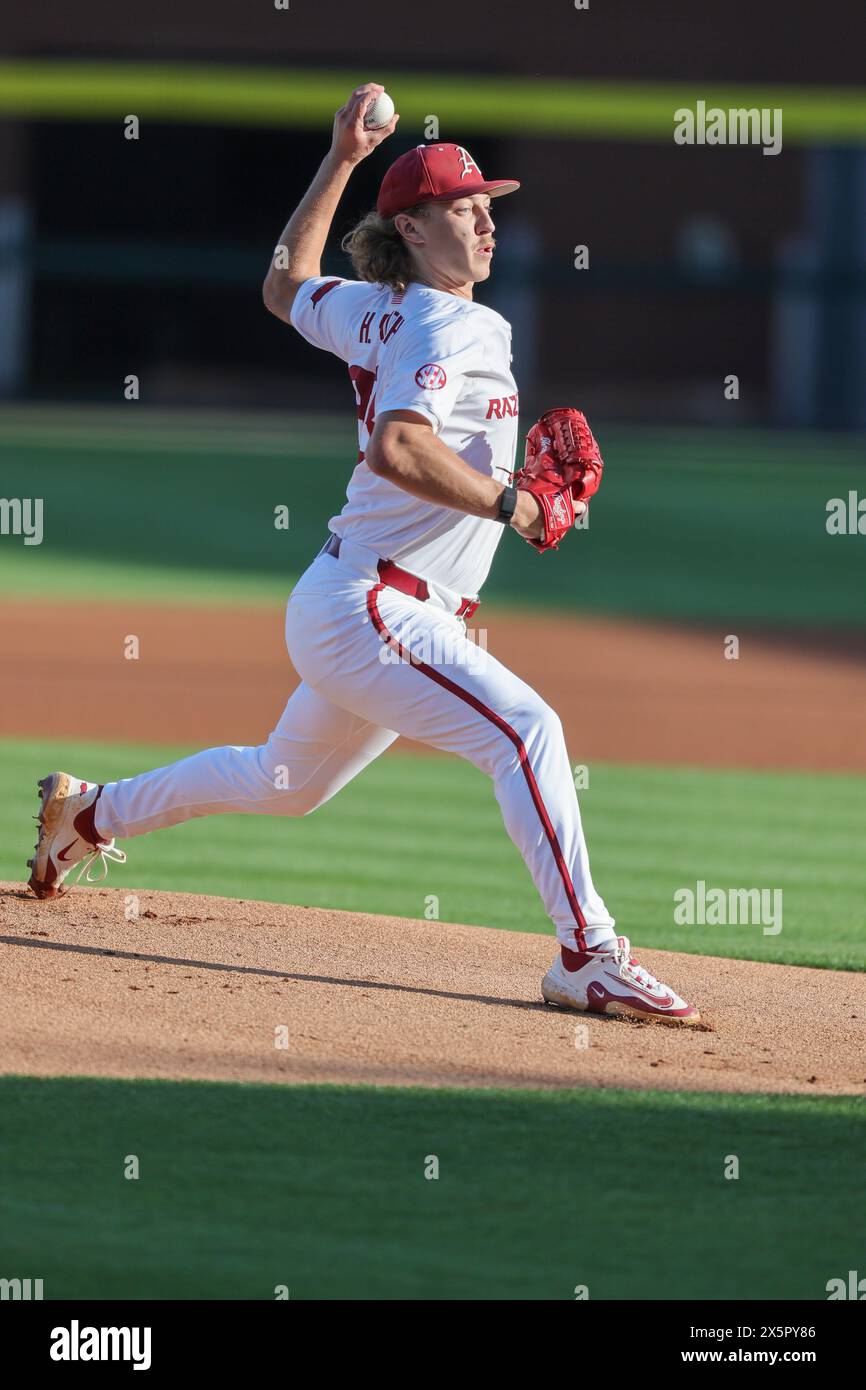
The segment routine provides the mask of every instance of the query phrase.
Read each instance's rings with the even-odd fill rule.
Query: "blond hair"
[[[409,246],[396,228],[393,216],[385,219],[372,209],[342,240],[341,246],[348,256],[358,279],[388,286],[399,293],[404,292],[410,281],[417,277]],[[419,204],[401,211],[412,217],[423,216],[427,206]]]

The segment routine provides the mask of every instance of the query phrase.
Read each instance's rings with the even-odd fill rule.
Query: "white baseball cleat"
[[[565,952],[568,964],[563,959],[563,949],[557,956],[542,982],[542,994],[546,1002],[573,1010],[651,1019],[679,1025],[690,1025],[700,1022],[700,1013],[633,959],[628,938],[620,936],[608,947],[587,953]]]
[[[84,781],[61,772],[54,772],[37,783],[42,805],[37,819],[40,827],[34,857],[26,862],[32,871],[28,885],[38,898],[53,898],[65,891],[61,886],[74,867],[81,864],[76,883],[84,876],[86,882],[98,882],[106,877],[109,860],[119,863],[126,862],[126,854],[116,847],[114,841],[96,841],[92,810],[101,789],[97,783]],[[91,871],[98,859],[103,872],[92,876]]]

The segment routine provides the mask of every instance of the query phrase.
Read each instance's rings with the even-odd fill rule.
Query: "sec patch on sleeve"
[[[427,363],[418,369],[415,374],[416,384],[423,389],[432,390],[441,389],[446,384],[447,376],[443,367],[436,363]]]

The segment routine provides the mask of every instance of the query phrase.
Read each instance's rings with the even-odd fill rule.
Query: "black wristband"
[[[506,526],[510,526],[516,508],[518,491],[513,485],[506,485],[500,497],[497,520]]]

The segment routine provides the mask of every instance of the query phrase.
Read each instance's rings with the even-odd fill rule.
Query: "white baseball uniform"
[[[421,500],[368,469],[363,456],[377,414],[407,409],[428,419],[438,436],[473,469],[507,483],[513,475],[517,435],[517,389],[510,367],[511,329],[500,315],[486,307],[413,282],[402,295],[380,285],[316,276],[298,290],[290,320],[307,340],[346,362],[358,405],[359,456],[341,513],[330,520],[331,539],[301,577],[288,599],[286,647],[301,678],[267,744],[206,750],[165,768],[106,785],[96,808],[96,828],[105,838],[133,836],[195,817],[227,811],[304,815],[323,804],[402,734],[467,758],[491,777],[507,830],[524,858],[562,943],[573,950],[613,934],[613,921],[592,883],[573,778],[560,719],[538,694],[467,635],[464,613],[483,587],[504,526]],[[405,593],[380,574],[382,560],[426,582],[426,599]]]

